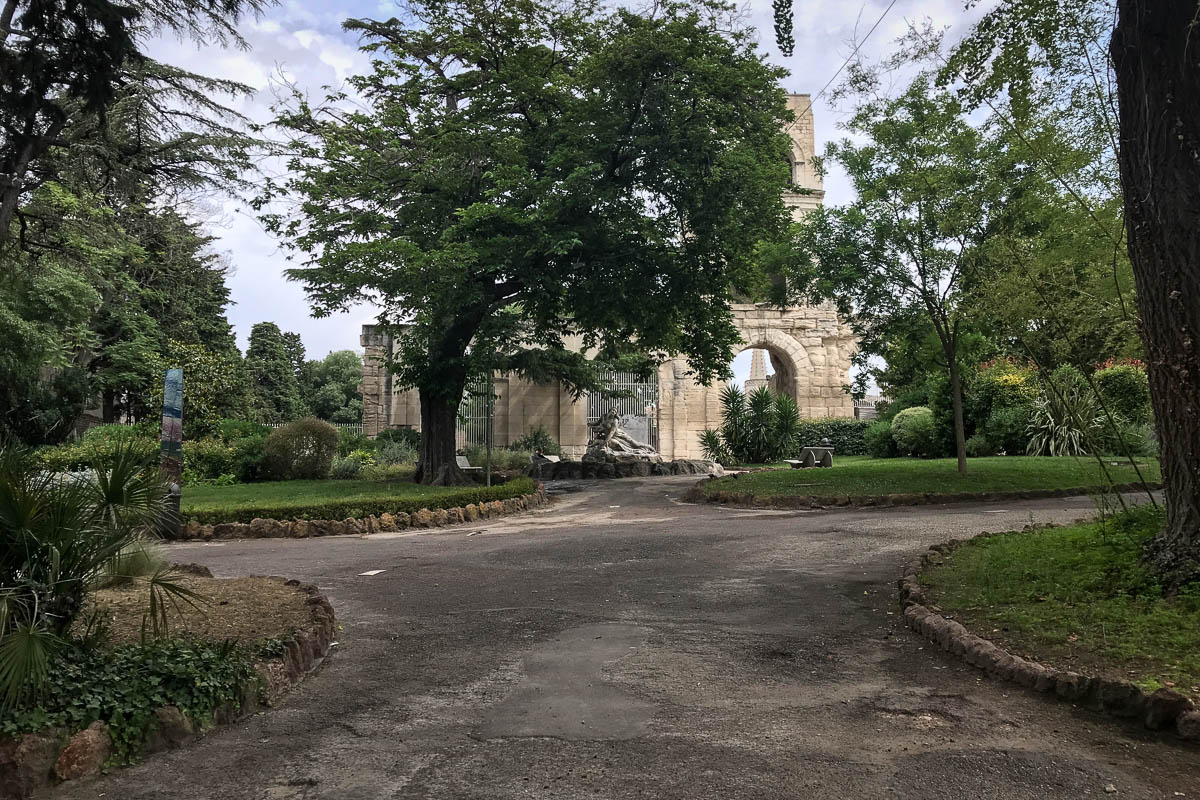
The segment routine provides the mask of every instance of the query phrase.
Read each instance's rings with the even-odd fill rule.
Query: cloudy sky
[[[318,98],[324,85],[338,86],[349,76],[366,69],[367,59],[357,50],[357,37],[343,32],[342,21],[349,17],[388,18],[396,14],[390,0],[285,0],[256,20],[247,21],[240,30],[252,48],[248,51],[219,49],[166,39],[152,43],[151,54],[157,59],[207,75],[232,79],[254,86],[256,95],[235,105],[253,120],[266,121],[273,97],[271,85],[282,74]],[[252,324],[267,319],[302,336],[310,359],[338,349],[357,349],[360,325],[372,321],[372,311],[365,307],[329,318],[313,318],[301,287],[282,278],[287,262],[276,241],[263,230],[244,201],[231,199],[215,207],[209,226],[234,270],[229,280],[234,304],[228,313],[243,351]],[[744,6],[750,22],[759,30],[760,46],[769,59],[791,71],[784,85],[787,91],[816,94],[831,79],[852,51],[851,42],[862,38],[889,5],[889,0],[794,0],[796,53],[790,59],[781,57],[774,45],[770,0],[752,0]],[[870,60],[887,52],[910,23],[927,17],[951,29],[949,36],[955,39],[979,13],[963,11],[964,0],[896,0],[862,50]],[[846,114],[820,97],[814,102],[817,148],[838,135],[837,124]],[[835,173],[826,178],[826,203],[838,204],[851,198],[845,178]],[[748,353],[738,362],[739,372],[748,371]]]

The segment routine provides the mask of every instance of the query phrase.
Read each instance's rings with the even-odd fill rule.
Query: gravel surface
[[[206,564],[218,575],[279,574],[314,582],[327,591],[343,628],[333,658],[274,708],[188,746],[90,783],[59,789],[56,798],[218,798],[225,800],[424,798],[678,798],[682,800],[752,798],[1200,798],[1200,751],[985,677],[902,628],[893,585],[904,562],[935,541],[1030,523],[1071,521],[1091,512],[1087,497],[984,505],[795,512],[684,505],[677,501],[694,478],[604,481],[551,487],[557,502],[541,512],[434,531],[309,540],[261,540],[172,546],[170,560]]]

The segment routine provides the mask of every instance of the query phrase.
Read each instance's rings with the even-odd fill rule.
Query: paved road
[[[328,592],[344,628],[334,658],[276,707],[185,748],[59,793],[60,798],[215,798],[226,800],[425,798],[688,798],[1029,798],[1200,798],[1200,753],[989,679],[930,647],[900,625],[892,586],[902,563],[926,546],[953,536],[1077,518],[1090,510],[1086,497],[1016,504],[852,511],[760,512],[678,504],[691,478],[585,483],[541,513],[431,533],[289,541],[267,540],[173,546],[172,558],[209,564],[217,575],[284,574],[316,582]]]

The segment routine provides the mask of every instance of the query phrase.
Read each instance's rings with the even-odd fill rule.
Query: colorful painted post
[[[183,369],[168,369],[165,374],[161,436],[160,470],[169,487],[168,506],[173,518],[167,523],[177,529],[180,522],[180,511],[182,468],[182,421]]]

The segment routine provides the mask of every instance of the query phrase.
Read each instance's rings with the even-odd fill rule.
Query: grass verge
[[[420,509],[450,508],[485,501],[502,500],[532,493],[536,486],[531,479],[521,477],[496,486],[432,487],[411,483],[344,480],[307,480],[212,486],[184,487],[181,503],[181,515],[184,520],[195,520],[202,524],[249,522],[255,518],[284,519],[333,519],[358,518],[385,513],[412,512]]]
[[[1193,586],[1174,597],[1164,598],[1161,586],[1139,560],[1144,544],[1163,523],[1161,509],[1141,507],[1100,522],[1001,535],[968,542],[953,550],[942,563],[921,574],[928,601],[975,633],[1033,661],[1096,676],[1130,680],[1148,690],[1167,686],[1200,700],[1200,585]]]
[[[959,476],[955,459],[877,459],[861,456],[836,457],[834,466],[828,469],[770,470],[727,477],[703,483],[699,489],[706,494],[732,493],[765,498],[792,496],[875,496],[893,494],[944,494],[1035,491],[1094,488],[1109,484],[1096,461],[1081,458],[1012,456],[968,459],[968,474]],[[1137,474],[1127,462],[1114,463],[1106,460],[1105,465],[1113,484],[1131,484],[1138,480]],[[1140,466],[1142,477],[1153,484],[1161,480],[1157,460],[1147,458]]]

